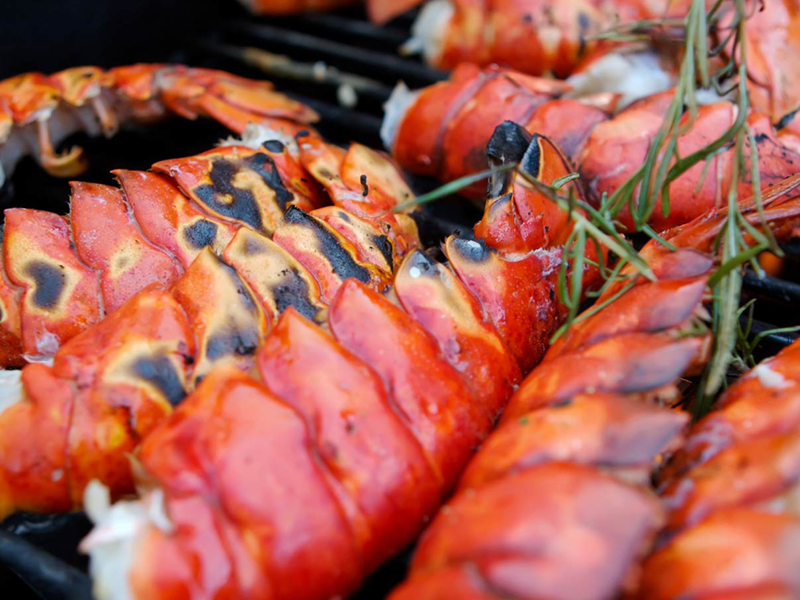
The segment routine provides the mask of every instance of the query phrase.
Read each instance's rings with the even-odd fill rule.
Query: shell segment
[[[22,327],[22,342],[25,353],[31,355],[52,355],[63,342],[102,318],[100,288],[97,274],[79,261],[73,252],[68,223],[63,218],[55,214],[25,209],[10,209],[5,212],[6,220],[4,239],[5,265],[10,281],[24,290],[20,312]]]
[[[135,293],[153,283],[158,283],[168,287],[183,271],[172,258],[149,243],[136,226],[122,191],[108,186],[75,182],[72,186],[71,221],[73,237],[77,254],[83,262],[101,273],[100,278],[105,310],[109,313],[113,312]]]

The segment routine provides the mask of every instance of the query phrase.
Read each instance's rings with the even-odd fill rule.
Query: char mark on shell
[[[489,259],[491,253],[490,249],[483,240],[472,240],[461,238],[455,238],[453,241],[453,248],[467,260],[473,263],[478,264],[485,262]]]
[[[283,313],[287,308],[292,307],[296,310],[303,316],[312,321],[317,321],[320,311],[319,307],[313,304],[310,299],[308,284],[296,269],[290,268],[282,272],[283,279],[281,283],[275,285],[272,291],[278,312]]]
[[[206,247],[212,246],[216,238],[218,228],[216,224],[204,219],[200,219],[184,229],[183,233],[185,241],[194,249],[201,250]]]
[[[240,166],[230,160],[224,159],[215,160],[209,174],[211,184],[203,184],[194,189],[195,194],[203,204],[209,207],[212,211],[230,219],[242,222],[261,232],[265,232],[261,214],[254,194],[249,190],[239,188],[234,185],[234,179],[240,171]]]
[[[540,137],[538,134],[534,134],[526,151],[521,159],[520,168],[534,178],[538,179],[540,173],[541,153],[540,144],[539,146]]]
[[[522,162],[527,150],[531,144],[531,136],[522,126],[510,121],[506,121],[495,128],[494,132],[487,145],[486,152],[491,166],[495,167]],[[489,180],[488,191],[490,197],[497,197],[507,192],[513,180],[513,173],[509,171],[494,173]]]
[[[131,367],[131,373],[135,376],[143,379],[156,387],[172,406],[178,405],[187,395],[175,366],[167,356],[142,357],[136,360]]]
[[[259,152],[250,157],[244,159],[244,163],[251,169],[259,175],[267,186],[275,192],[277,202],[281,210],[285,212],[294,196],[284,185],[274,161],[271,157],[263,153]]]
[[[326,258],[335,274],[341,279],[352,278],[367,284],[371,279],[369,270],[355,260],[341,244],[337,237],[320,222],[300,209],[292,206],[287,211],[284,217],[287,223],[303,227],[313,232],[319,244],[320,251]]]
[[[225,356],[249,356],[254,355],[259,345],[260,337],[259,332],[253,327],[248,327],[240,328],[233,324],[228,324],[223,330],[213,335],[209,338],[206,350],[206,357],[211,360],[216,360]]]
[[[283,153],[285,147],[283,143],[278,140],[269,140],[263,143],[263,147],[267,150],[274,153]]]
[[[394,268],[393,256],[394,256],[392,243],[386,235],[374,235],[370,238],[385,259],[389,268],[393,270]]]
[[[53,309],[58,303],[64,288],[66,279],[63,266],[56,266],[43,261],[36,260],[28,264],[25,270],[26,274],[33,278],[35,285],[35,289],[33,297],[33,304],[39,308],[47,310]]]

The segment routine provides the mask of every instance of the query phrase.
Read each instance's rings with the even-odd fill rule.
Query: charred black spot
[[[34,279],[35,285],[35,289],[33,297],[33,303],[38,307],[44,309],[52,309],[56,306],[64,288],[66,278],[62,268],[59,268],[42,261],[34,261],[29,263],[26,269],[26,274]]]
[[[793,110],[785,115],[780,119],[776,125],[776,129],[780,130],[784,128],[789,125],[789,124],[794,118],[800,110],[800,106],[799,106]]]
[[[510,121],[506,121],[495,128],[494,132],[487,145],[486,153],[492,166],[498,166],[520,162],[523,158],[531,140],[531,135],[522,127]],[[513,173],[509,171],[503,171],[492,175],[488,182],[488,193],[490,197],[496,197],[506,192],[513,180]]]
[[[351,219],[349,215],[344,211],[340,211],[336,214],[341,220],[347,223],[351,223]]]
[[[184,229],[184,237],[187,243],[195,249],[199,250],[212,245],[216,238],[218,228],[215,223],[205,220],[199,220]]]
[[[283,143],[277,140],[269,140],[263,143],[264,148],[271,152],[277,153],[281,153],[284,151],[285,147]]]
[[[354,259],[340,244],[336,236],[321,223],[300,209],[293,206],[288,209],[284,218],[287,223],[304,227],[313,232],[319,243],[321,252],[328,260],[335,274],[342,279],[353,278],[365,283],[370,282],[370,273],[365,267],[357,263]]]
[[[229,330],[218,333],[209,338],[206,350],[206,356],[211,360],[216,360],[225,356],[230,356],[234,355],[243,356],[253,355],[258,347],[260,336],[258,331],[254,328],[238,329],[232,326]]]
[[[486,262],[490,255],[490,250],[482,240],[475,241],[461,238],[457,238],[453,240],[453,247],[463,256],[470,261],[476,263]]]
[[[756,144],[760,144],[769,139],[769,136],[765,133],[761,133],[757,134],[754,136],[754,140]]]
[[[215,160],[209,175],[212,183],[199,186],[194,190],[199,200],[213,211],[225,217],[242,222],[259,231],[264,231],[262,220],[255,197],[251,191],[237,188],[233,185],[233,181],[240,168],[236,163],[228,160]],[[225,200],[225,196],[230,198],[229,202]]]
[[[531,142],[531,136],[522,126],[510,121],[506,121],[496,127],[493,134],[488,143],[486,149],[486,155],[492,159],[496,159],[499,164],[507,164],[521,161]]]
[[[409,265],[420,270],[421,274],[428,276],[434,276],[437,272],[434,260],[421,251],[415,250],[409,260]]]
[[[272,158],[262,153],[258,153],[245,159],[244,163],[259,175],[268,187],[269,187],[275,192],[277,201],[282,211],[285,211],[289,203],[294,199],[294,195],[286,188],[281,179],[277,168]]]
[[[132,365],[131,370],[134,375],[140,377],[155,386],[170,403],[174,406],[180,403],[186,395],[182,382],[174,364],[165,356],[157,356],[155,357],[143,357],[138,359]]]
[[[393,246],[387,236],[383,235],[375,235],[370,238],[385,259],[390,268],[394,268],[393,257]]]
[[[567,399],[560,400],[555,402],[551,404],[550,405],[551,408],[562,408],[567,407],[573,404],[573,399],[571,398],[565,398]]]
[[[539,136],[534,134],[528,147],[521,160],[520,168],[535,178],[539,177],[541,154],[539,143]]]
[[[311,134],[310,133],[309,131],[304,129],[296,133],[295,137],[296,141],[303,137],[307,137]]]
[[[244,243],[243,249],[243,253],[248,256],[255,256],[264,253],[266,250],[265,246],[261,240],[257,238],[251,236],[247,236]]]
[[[243,168],[255,172],[267,186],[275,192],[277,202],[281,210],[286,210],[287,205],[295,196],[284,186],[274,162],[268,155],[260,152],[239,161],[220,159],[215,161],[209,174],[212,183],[199,186],[195,189],[195,193],[200,200],[214,211],[226,217],[240,221],[259,231],[265,231],[255,195],[249,190],[237,188],[233,183],[236,176]]]
[[[308,285],[296,269],[290,268],[281,273],[284,277],[283,282],[275,286],[272,291],[275,301],[277,310],[282,314],[287,308],[292,307],[305,317],[313,321],[317,320],[320,308],[310,301]]]
[[[366,174],[362,174],[360,178],[360,181],[363,189],[362,190],[362,196],[367,197],[369,192],[369,188],[367,180],[367,176]]]

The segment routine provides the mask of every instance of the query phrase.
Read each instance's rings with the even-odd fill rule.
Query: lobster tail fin
[[[544,136],[529,133],[519,125],[507,121],[497,127],[487,146],[490,166],[496,167],[517,164],[517,170],[504,170],[494,173],[489,184],[489,199],[482,219],[475,227],[475,235],[503,255],[524,253],[564,243],[570,229],[567,215],[546,193],[527,180],[534,179],[546,186],[552,186],[573,172],[569,162],[554,143]],[[580,197],[580,189],[569,183],[557,192],[563,194],[570,191]]]

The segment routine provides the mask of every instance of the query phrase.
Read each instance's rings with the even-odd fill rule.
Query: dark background
[[[69,67],[88,64],[106,67],[129,63],[167,61],[181,58],[178,48],[183,48],[205,30],[214,19],[222,16],[243,15],[244,11],[235,0],[0,0],[0,79],[28,71],[52,72]]]

